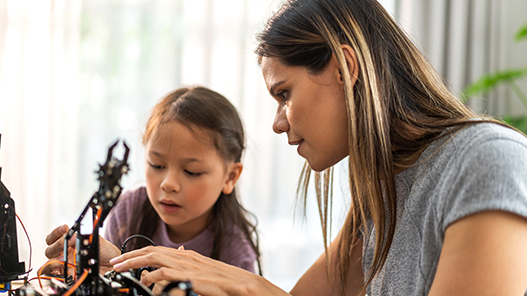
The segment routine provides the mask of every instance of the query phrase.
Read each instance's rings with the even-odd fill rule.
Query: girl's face
[[[145,170],[148,198],[161,219],[167,224],[170,238],[176,243],[181,243],[193,238],[206,227],[211,210],[221,193],[230,194],[243,168],[241,163],[226,163],[214,146],[210,135],[202,129],[196,128],[191,130],[186,126],[178,122],[159,126],[146,145],[146,161]]]
[[[321,171],[335,164],[348,155],[348,126],[343,86],[337,60],[332,58],[328,66],[322,73],[315,75],[309,74],[305,67],[286,66],[274,57],[264,57],[261,64],[264,78],[269,92],[278,103],[273,129],[278,134],[283,133],[287,134],[289,144],[298,146],[297,152],[307,160],[311,168],[316,171]]]

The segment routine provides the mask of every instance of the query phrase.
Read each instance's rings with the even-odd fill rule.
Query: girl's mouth
[[[177,211],[181,208],[181,206],[170,201],[164,201],[164,200],[160,202],[160,204],[164,212],[165,211],[167,213],[173,213]]]

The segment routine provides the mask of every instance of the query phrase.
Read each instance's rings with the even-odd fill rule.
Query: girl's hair
[[[227,99],[218,93],[203,87],[193,87],[191,88],[181,88],[169,94],[155,106],[147,123],[142,141],[145,147],[154,133],[162,135],[164,131],[159,128],[175,122],[183,124],[191,130],[200,129],[209,133],[213,144],[224,161],[241,162],[242,154],[245,147],[245,141],[243,125],[235,108]],[[235,229],[240,229],[242,233],[250,242],[252,248],[256,254],[258,266],[260,266],[260,256],[256,223],[251,223],[247,218],[248,214],[256,221],[255,217],[240,204],[235,189],[229,194],[221,193],[213,208],[208,226],[215,236],[211,258],[220,260],[220,253],[223,247],[228,246],[229,241],[225,237],[236,234]],[[135,232],[151,238],[156,229],[159,216],[147,198],[144,204],[143,216]],[[134,249],[146,246],[147,242],[143,240],[134,240]]]
[[[489,118],[473,119],[477,116],[452,95],[443,80],[379,3],[374,0],[289,0],[269,19],[266,27],[257,37],[259,43],[256,52],[260,64],[263,57],[274,57],[287,66],[303,66],[313,75],[321,73],[334,55],[338,61],[343,79],[348,120],[349,174],[351,205],[341,233],[338,251],[335,255],[343,294],[346,288],[345,278],[350,266],[350,250],[367,232],[367,222],[372,221],[376,232],[374,258],[365,283],[366,287],[380,271],[385,262],[395,233],[396,205],[395,170],[402,170],[409,167],[432,141],[475,123],[493,121]],[[328,206],[331,202],[332,171],[329,167],[323,173],[315,173],[315,185],[322,225],[327,258],[327,244]],[[355,51],[358,66],[358,76],[355,84],[351,86],[351,76],[341,45],[348,45]],[[299,183],[298,191],[305,201],[311,171],[306,161]]]

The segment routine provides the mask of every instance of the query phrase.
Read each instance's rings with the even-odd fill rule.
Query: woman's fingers
[[[116,268],[118,264],[120,267],[122,263],[126,261],[127,263],[126,267],[135,268],[143,267],[145,266],[135,265],[145,260],[149,260],[153,262],[157,262],[156,258],[156,254],[171,254],[175,255],[175,250],[172,248],[158,247],[148,246],[138,250],[134,250],[123,254],[110,260],[110,263]],[[137,261],[140,257],[142,261]],[[130,267],[133,265],[135,267]],[[118,271],[123,271],[119,269]]]
[[[145,274],[141,277],[141,282],[148,286],[155,283],[181,281],[191,281],[194,287],[194,292],[205,295],[212,294],[217,294],[233,282],[237,282],[246,277],[250,278],[256,275],[224,263],[201,255],[193,251],[161,247],[147,247],[142,249],[129,252],[111,260],[115,271],[120,272],[132,269],[137,269],[143,267],[153,267],[157,269]]]
[[[160,282],[163,289],[168,283],[175,281],[185,281],[191,279],[179,273],[174,272],[174,270],[166,267],[162,267],[145,274],[141,278],[141,282],[147,286],[149,286],[155,283],[157,286]]]
[[[162,280],[161,281],[155,282],[155,284],[152,290],[152,294],[155,295],[161,295],[163,291],[163,289],[171,282]],[[145,272],[144,275],[148,274],[148,272]]]
[[[161,251],[152,247],[147,247],[142,249],[129,252],[122,255],[111,260],[110,261],[115,271],[120,272],[125,271],[131,269],[137,269],[143,267],[150,267],[159,268],[164,264],[163,260],[160,260]]]

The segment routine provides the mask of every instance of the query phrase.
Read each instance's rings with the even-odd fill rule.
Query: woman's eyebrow
[[[269,90],[269,93],[274,96],[275,92],[275,89],[282,84],[285,83],[285,80],[281,80],[283,81],[279,81],[273,84],[272,85]]]

